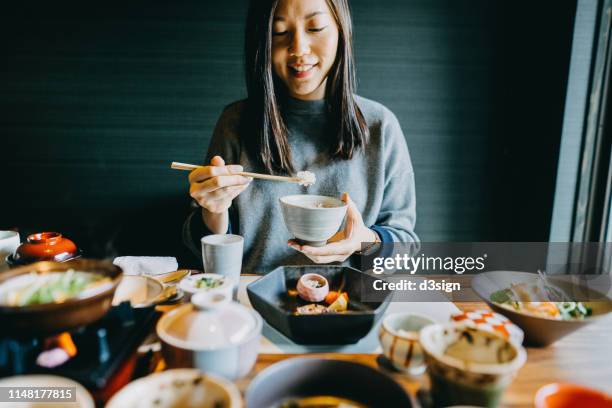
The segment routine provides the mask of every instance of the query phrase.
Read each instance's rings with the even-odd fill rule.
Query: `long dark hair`
[[[281,115],[278,98],[282,88],[273,71],[271,58],[273,17],[279,0],[250,0],[245,34],[245,70],[248,99],[241,126],[242,137],[249,152],[270,173],[278,172],[292,174],[294,171],[287,134],[287,128]],[[340,159],[351,159],[356,151],[366,145],[369,135],[365,119],[354,99],[354,91],[356,87],[354,61],[352,45],[352,26],[350,12],[347,0],[326,0],[335,18],[339,31],[339,40],[336,59],[329,72],[325,95],[328,115],[336,138],[330,152],[332,157]]]

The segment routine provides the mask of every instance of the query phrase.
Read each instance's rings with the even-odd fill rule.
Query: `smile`
[[[299,78],[304,78],[310,76],[314,67],[318,65],[316,64],[308,64],[306,65],[297,65],[289,66],[290,70],[294,77]]]

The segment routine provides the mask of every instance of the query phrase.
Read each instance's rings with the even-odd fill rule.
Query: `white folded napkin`
[[[178,264],[176,258],[172,257],[131,256],[122,256],[114,259],[113,263],[121,268],[125,275],[150,275],[154,276],[178,270]]]

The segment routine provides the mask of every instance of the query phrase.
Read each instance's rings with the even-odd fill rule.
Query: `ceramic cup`
[[[6,260],[7,256],[14,254],[20,244],[20,240],[19,233],[14,231],[0,231],[0,271],[8,269],[8,265],[6,264]]]
[[[442,325],[438,324],[427,326],[421,332],[419,337],[424,353],[431,385],[431,393],[435,407],[443,407],[455,405],[474,405],[484,407],[494,407],[498,406],[502,393],[512,381],[526,360],[526,352],[523,347],[497,333],[482,329],[461,324],[452,323]]]
[[[206,236],[201,239],[202,249],[203,267],[206,274],[216,274],[228,277],[230,281],[235,283],[239,282],[242,265],[243,247],[243,237],[238,235],[226,234],[215,234]],[[234,299],[237,295],[237,284],[233,289]]]
[[[384,356],[389,360],[396,369],[411,375],[418,375],[423,373],[426,369],[423,351],[419,341],[419,334],[422,328],[435,323],[432,319],[420,314],[400,312],[388,315],[384,319],[380,328],[379,335],[379,340],[382,347]]]
[[[285,224],[290,233],[295,237],[297,241],[310,246],[323,246],[338,231],[342,224],[347,210],[347,204],[337,198],[317,195],[292,195],[279,198]]]

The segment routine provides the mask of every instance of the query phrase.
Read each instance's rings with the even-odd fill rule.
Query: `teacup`
[[[286,226],[289,231],[300,243],[311,246],[323,246],[339,229],[344,219],[347,209],[347,204],[339,199],[332,197],[316,195],[291,195],[280,198],[281,209]]]
[[[379,340],[383,350],[384,355],[397,370],[413,375],[418,375],[423,373],[426,369],[423,350],[419,342],[419,334],[422,328],[435,323],[432,319],[420,314],[400,312],[388,315],[382,322],[379,333]]]
[[[431,393],[435,406],[464,405],[475,405],[485,407],[496,407],[499,403],[502,393],[511,382],[526,360],[526,353],[524,348],[499,334],[486,330],[461,324],[441,324],[427,326],[420,332],[420,340],[424,353],[431,384]]]
[[[20,244],[20,237],[18,232],[12,231],[0,231],[0,271],[1,271],[7,268],[6,261],[7,256],[14,254]]]

